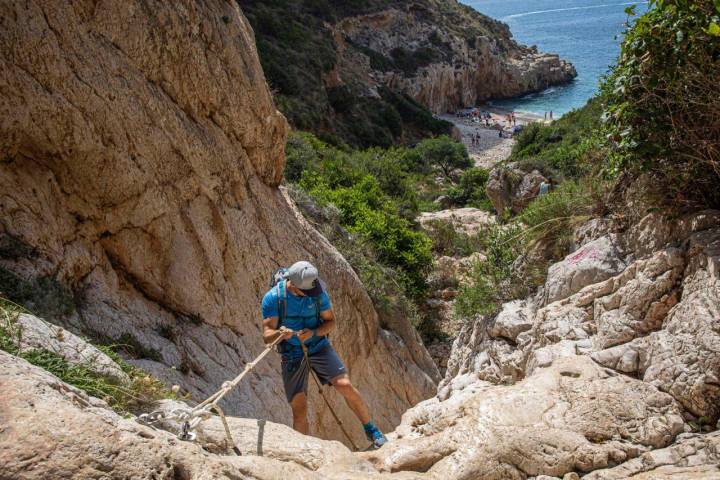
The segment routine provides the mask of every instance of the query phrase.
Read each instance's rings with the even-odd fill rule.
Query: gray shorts
[[[329,342],[326,346],[308,356],[311,367],[323,385],[329,384],[333,380],[338,377],[347,373],[347,369]],[[306,393],[308,386],[309,369],[303,357],[296,359],[282,361],[282,373],[285,392],[288,402],[291,402],[295,395],[299,393]]]

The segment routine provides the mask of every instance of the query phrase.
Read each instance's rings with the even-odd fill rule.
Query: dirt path
[[[468,118],[459,118],[453,115],[446,114],[439,117],[454,124],[461,133],[461,138],[476,166],[488,169],[492,168],[495,164],[506,159],[510,156],[515,140],[511,138],[500,138],[497,130],[488,127],[483,124],[474,123]],[[483,106],[480,110],[487,111],[491,114],[493,122],[506,126],[505,117],[509,112],[500,109]],[[517,125],[525,125],[538,121],[542,122],[542,118],[529,114],[516,114]],[[473,134],[479,135],[479,142],[473,146],[471,138]]]

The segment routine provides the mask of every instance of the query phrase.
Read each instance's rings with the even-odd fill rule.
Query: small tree
[[[449,180],[453,181],[453,172],[458,169],[465,169],[473,166],[472,162],[464,145],[456,141],[445,135],[438,137],[424,140],[418,144],[414,150],[420,161],[426,165],[431,166],[437,169]]]

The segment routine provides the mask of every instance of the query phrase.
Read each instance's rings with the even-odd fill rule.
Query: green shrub
[[[535,123],[530,124],[517,135],[510,160],[517,161],[528,168],[537,169],[546,176],[555,177],[559,180],[565,178],[578,178],[596,169],[596,158],[601,154],[601,139],[598,133],[601,126],[602,106],[602,98],[593,98],[583,107],[568,113],[550,125]]]
[[[455,206],[461,207],[468,206],[488,210],[492,210],[492,206],[487,196],[485,187],[489,176],[489,171],[479,167],[475,167],[465,170],[461,175],[457,186],[451,188],[447,191],[447,195]]]
[[[533,262],[526,261],[526,251],[521,239],[522,227],[518,222],[507,225],[488,225],[482,235],[486,260],[476,262],[473,266],[469,281],[460,287],[455,305],[455,311],[459,316],[468,318],[479,314],[486,315],[496,310],[503,302],[527,296],[544,281],[544,270]]]
[[[428,230],[428,235],[432,241],[432,246],[433,252],[437,255],[443,256],[466,257],[484,248],[484,240],[478,235],[470,235],[456,229],[452,222],[436,220],[427,224]]]
[[[619,60],[601,88],[607,100],[606,115],[606,133],[613,149],[608,164],[609,173],[627,175],[632,179],[642,176],[651,181],[647,189],[663,192],[666,201],[677,207],[687,206],[691,207],[720,206],[720,99],[717,82],[720,76],[720,4],[713,0],[651,0],[649,11],[638,18],[625,35]]]
[[[445,135],[435,138],[425,139],[416,146],[413,151],[422,164],[435,168],[449,180],[454,180],[456,171],[469,168],[473,166],[472,160],[470,158],[464,145],[456,141]]]
[[[110,357],[130,377],[130,384],[120,385],[113,379],[101,376],[93,371],[90,365],[68,363],[59,353],[39,348],[20,351],[20,341],[22,337],[22,329],[17,322],[17,316],[21,313],[29,313],[22,306],[0,297],[0,349],[25,360],[34,365],[44,369],[66,383],[80,389],[92,396],[105,400],[112,408],[120,413],[137,412],[152,403],[162,398],[177,398],[160,381],[124,361],[108,346],[97,347]]]
[[[592,177],[587,177],[578,181],[567,181],[548,194],[537,198],[515,219],[526,227],[522,235],[527,250],[540,245],[545,251],[544,256],[547,260],[558,260],[569,253],[574,228],[593,217],[601,215],[604,211],[604,196],[609,188],[606,183]]]
[[[411,295],[420,294],[425,288],[424,277],[431,264],[430,241],[427,236],[416,228],[412,221],[417,214],[418,202],[412,179],[416,166],[407,149],[395,148],[384,150],[376,148],[363,151],[344,151],[328,145],[309,134],[292,134],[286,148],[291,176],[288,180],[296,180],[299,187],[306,191],[323,207],[331,205],[338,209],[342,226],[371,245],[379,260],[387,266],[400,269],[403,274],[402,281]]]

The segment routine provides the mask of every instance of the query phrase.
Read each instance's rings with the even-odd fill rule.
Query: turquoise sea
[[[556,118],[571,110],[582,106],[597,90],[599,79],[617,59],[624,25],[628,19],[624,9],[636,3],[638,13],[647,8],[647,2],[636,2],[605,0],[459,0],[482,13],[507,23],[517,41],[527,45],[537,45],[541,51],[557,53],[574,64],[579,75],[570,85],[551,88],[545,91],[516,99],[492,102],[496,105],[542,115],[547,111],[553,111]]]

